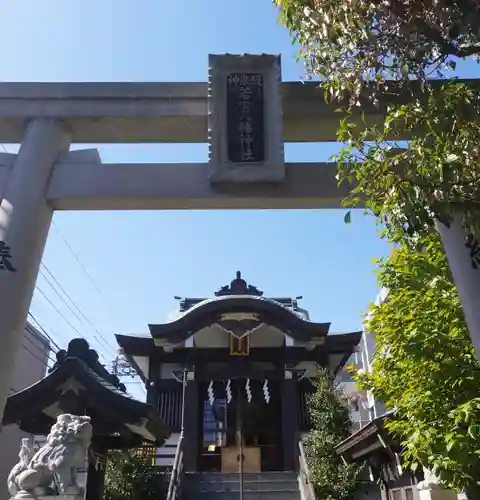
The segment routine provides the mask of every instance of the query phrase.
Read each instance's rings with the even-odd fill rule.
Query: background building
[[[25,332],[21,347],[16,360],[10,389],[10,393],[18,392],[20,390],[31,385],[44,377],[46,373],[48,360],[50,351],[50,344],[48,339],[39,331],[29,323],[26,323]],[[13,466],[17,463],[20,443],[22,437],[34,437],[21,431],[17,425],[11,425],[1,429],[0,436],[0,500],[7,500],[10,496],[7,489],[7,478],[9,473]]]
[[[389,434],[384,427],[385,420],[393,415],[393,409],[387,408],[384,402],[375,398],[372,393],[364,393],[356,389],[355,385],[347,375],[342,374],[343,378],[338,379],[344,387],[345,392],[352,394],[352,400],[357,403],[352,405],[351,416],[353,423],[351,436],[337,446],[337,452],[348,461],[368,463],[368,474],[364,476],[365,486],[362,498],[389,500],[418,500],[418,493],[416,485],[421,477],[415,477],[408,472],[403,471],[401,464],[401,447]],[[350,359],[350,363],[367,372],[372,371],[372,363],[377,350],[375,333],[364,329],[358,350]],[[387,289],[381,289],[375,301],[376,306],[389,299]]]
[[[359,390],[357,386],[349,372],[349,367],[355,367],[356,369],[363,368],[363,353],[359,344],[355,353],[353,353],[335,379],[339,389],[346,395],[349,401],[350,415],[350,419],[352,423],[352,433],[370,423],[370,413],[367,404],[367,396],[364,392]],[[363,334],[361,342],[365,339]]]
[[[377,349],[376,346],[376,337],[375,332],[368,331],[364,330],[360,344],[360,364],[362,369],[367,372],[372,371],[372,361]],[[384,414],[387,410],[387,409],[383,401],[375,399],[372,393],[367,393],[364,405],[367,408],[369,417],[369,421]],[[376,298],[375,305],[378,305],[382,303],[387,299],[388,293],[386,289],[382,288]]]
[[[353,366],[357,369],[361,369],[367,372],[372,371],[372,361],[376,351],[376,337],[375,332],[371,332],[364,329],[361,340],[356,350],[351,356],[343,368],[337,376],[336,380],[339,386],[349,397],[351,404],[351,411],[350,416],[352,423],[352,433],[365,426],[374,419],[386,413],[387,409],[383,401],[375,399],[373,394],[360,391],[354,382],[348,370],[348,366]],[[386,289],[381,289],[375,300],[375,304],[379,304],[386,300],[388,293]]]

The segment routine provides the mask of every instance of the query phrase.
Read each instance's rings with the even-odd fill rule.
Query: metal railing
[[[310,481],[310,474],[305,451],[303,443],[301,437],[297,437],[297,471],[299,479],[302,496],[305,500],[315,500],[315,496],[313,487]]]
[[[181,496],[181,491],[183,486],[184,468],[184,459],[183,461],[184,450],[183,445],[184,441],[183,430],[180,435],[176,450],[174,462],[172,472],[170,478],[168,490],[166,500],[178,500]]]
[[[181,428],[180,434],[176,449],[173,467],[170,479],[166,500],[179,500],[181,496],[183,484],[184,472],[184,436],[185,414],[185,403],[187,380],[188,371],[186,366],[183,371],[182,390]]]

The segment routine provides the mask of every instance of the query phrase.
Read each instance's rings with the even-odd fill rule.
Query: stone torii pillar
[[[460,300],[477,358],[480,363],[480,245],[478,241],[474,239],[473,235],[468,235],[462,225],[460,214],[456,214],[453,218],[449,227],[440,222],[437,223],[437,229],[440,235],[448,261],[453,278],[459,294]]]
[[[68,150],[70,143],[70,138],[60,123],[52,119],[34,118],[27,125],[20,149],[9,175],[0,205],[0,402],[0,416],[2,416],[7,396],[9,392],[14,362],[24,334],[24,330],[40,264],[53,215],[53,210],[46,201],[46,194],[53,166],[59,153]]]

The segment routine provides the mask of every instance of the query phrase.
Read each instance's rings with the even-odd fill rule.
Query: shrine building
[[[306,402],[308,394],[312,392],[317,366],[325,366],[335,374],[343,367],[360,341],[361,332],[339,334],[329,333],[330,323],[311,322],[308,312],[298,306],[298,298],[280,297],[268,298],[257,288],[247,284],[238,271],[237,276],[229,285],[221,287],[212,298],[180,298],[180,307],[168,323],[149,325],[150,336],[117,335],[117,340],[127,358],[147,385],[147,402],[157,408],[163,421],[170,427],[172,434],[166,444],[157,450],[157,465],[171,468],[180,433],[183,429],[185,471],[238,472],[238,456],[244,455],[243,472],[295,470],[298,444],[301,435],[310,429]]]
[[[1,426],[16,425],[24,432],[32,436],[48,436],[59,415],[66,413],[91,417],[92,436],[86,464],[88,471],[85,500],[97,500],[103,498],[108,450],[121,450],[140,447],[146,443],[154,443],[161,446],[171,434],[169,427],[163,422],[155,408],[146,403],[135,400],[126,392],[126,388],[115,375],[110,374],[100,362],[98,353],[91,348],[84,338],[77,338],[70,341],[66,350],[59,350],[56,354],[56,361],[47,376],[32,385],[9,396],[6,403]],[[60,498],[58,492],[52,491],[42,498]]]

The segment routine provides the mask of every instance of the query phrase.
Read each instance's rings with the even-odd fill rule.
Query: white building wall
[[[169,468],[173,467],[175,457],[176,449],[179,441],[180,433],[172,433],[171,435],[165,442],[161,447],[157,447],[156,465],[160,467]]]
[[[350,413],[350,419],[352,423],[352,432],[357,430],[365,425],[370,421],[369,416],[368,409],[361,404],[360,391],[346,368],[352,365],[359,368],[363,368],[362,355],[362,351],[357,352],[354,352],[338,375],[336,379],[339,389],[352,401]]]
[[[10,393],[17,392],[31,385],[44,377],[46,373],[50,346],[48,339],[40,332],[31,325],[27,323],[20,351],[16,360],[12,380],[10,386]],[[15,424],[7,427],[2,428],[0,434],[0,500],[8,500],[10,496],[7,489],[7,478],[10,471],[17,462],[20,444],[22,438],[27,437],[32,439],[34,437],[23,432]]]
[[[362,368],[367,372],[372,371],[372,364],[373,358],[377,350],[376,343],[376,337],[375,332],[371,332],[364,329],[364,331],[360,345],[361,347],[361,358]],[[373,394],[369,393],[367,396],[367,402],[366,402],[371,419],[378,417],[387,411],[386,405],[380,400],[376,400]],[[377,305],[381,304],[387,299],[388,293],[387,289],[382,288],[376,298],[375,303]]]

